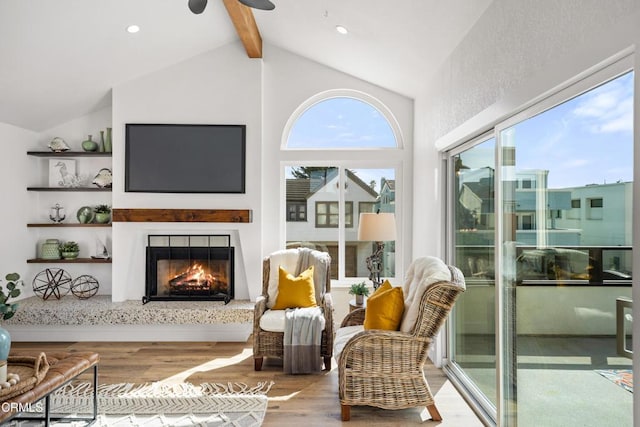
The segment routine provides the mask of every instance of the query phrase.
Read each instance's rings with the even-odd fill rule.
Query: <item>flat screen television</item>
[[[246,125],[162,124],[126,124],[125,147],[125,192],[176,193],[245,193],[246,129]]]

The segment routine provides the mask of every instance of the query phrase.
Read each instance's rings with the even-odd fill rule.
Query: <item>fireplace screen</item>
[[[230,235],[149,235],[147,249],[146,294],[143,298],[143,303],[155,300],[220,300],[226,303],[233,299],[234,291],[233,268],[234,248],[230,246]]]

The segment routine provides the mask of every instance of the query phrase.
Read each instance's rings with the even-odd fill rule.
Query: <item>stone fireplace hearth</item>
[[[20,309],[13,318],[4,321],[3,326],[9,330],[14,341],[174,341],[246,341],[251,333],[254,305],[251,301],[241,300],[234,300],[227,304],[223,302],[197,301],[186,304],[182,302],[162,301],[146,304],[136,301],[112,302],[110,296],[100,295],[84,300],[68,295],[58,300],[44,300],[35,296],[20,300]]]

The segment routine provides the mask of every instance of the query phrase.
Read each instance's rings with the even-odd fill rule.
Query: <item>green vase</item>
[[[98,147],[98,151],[101,152],[105,152],[105,146],[104,135],[104,131],[100,131],[100,141]]]
[[[41,257],[43,259],[60,259],[59,243],[59,239],[46,239],[46,241],[42,244]]]
[[[112,152],[112,128],[108,127],[106,129],[105,149],[106,152]]]
[[[93,152],[97,150],[98,146],[97,142],[96,142],[92,140],[92,135],[88,135],[88,139],[84,141],[81,143],[83,150],[89,152]]]

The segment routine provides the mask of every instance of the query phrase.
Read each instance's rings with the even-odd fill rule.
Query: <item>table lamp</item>
[[[373,283],[374,289],[377,289],[382,283],[380,276],[383,266],[383,253],[385,241],[394,241],[396,238],[396,226],[394,213],[360,213],[358,229],[358,241],[371,241],[375,242],[375,248],[373,252],[366,260],[368,268],[370,272],[369,278]]]

